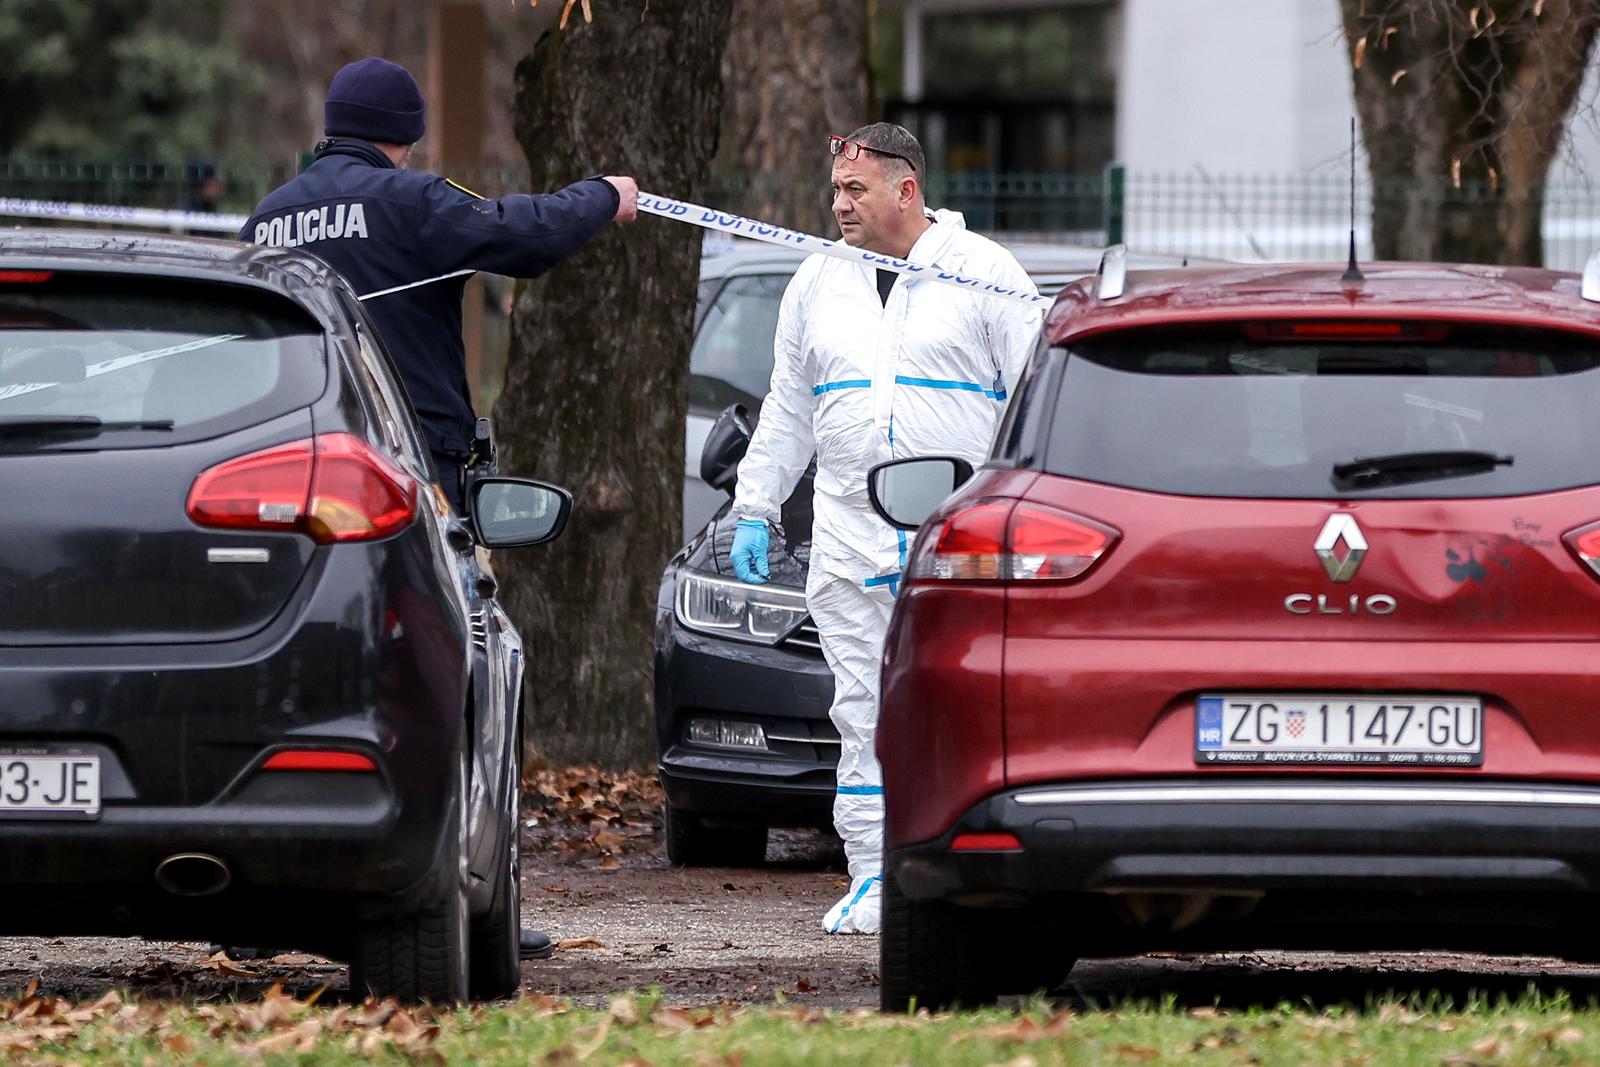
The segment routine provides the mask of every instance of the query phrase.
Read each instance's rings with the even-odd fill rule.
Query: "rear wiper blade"
[[[1511,466],[1515,457],[1480,451],[1463,450],[1402,453],[1357,459],[1344,463],[1335,464],[1332,469],[1333,483],[1339,489],[1357,489],[1457,477],[1489,472],[1498,466]]]
[[[125,431],[171,431],[174,427],[174,420],[143,420],[107,421],[91,415],[65,415],[61,416],[24,416],[0,417],[0,438],[83,437],[94,437],[106,432]]]

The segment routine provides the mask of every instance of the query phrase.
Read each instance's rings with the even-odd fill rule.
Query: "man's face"
[[[833,195],[832,210],[846,244],[875,251],[883,238],[897,228],[903,209],[900,203],[900,180],[890,179],[875,152],[863,151],[856,160],[850,160],[841,155],[834,157],[831,175]]]

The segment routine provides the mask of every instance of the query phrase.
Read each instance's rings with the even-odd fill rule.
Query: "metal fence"
[[[1094,174],[932,174],[927,185],[930,205],[963,211],[970,227],[987,233],[1097,246],[1121,239],[1136,251],[1230,260],[1340,260],[1346,254],[1350,223],[1350,188],[1348,175],[1215,175],[1197,167],[1177,174],[1111,168]],[[269,190],[290,178],[305,161],[294,158],[270,164],[219,162],[222,190],[215,204],[197,203],[192,171],[181,164],[153,162],[49,162],[0,159],[0,197],[161,208],[183,207],[245,213]],[[1578,270],[1600,245],[1600,189],[1574,184],[1544,188],[1543,231],[1546,266]],[[1357,180],[1355,217],[1358,255],[1372,257],[1371,220],[1374,201],[1417,195],[1413,186]],[[489,197],[528,189],[528,173],[520,167],[450,168],[445,175]],[[701,199],[714,208],[734,204],[751,179],[724,176],[713,179]],[[1448,195],[1472,209],[1472,191],[1434,189],[1432,195]],[[828,195],[822,179],[807,178],[820,198]],[[1480,198],[1486,220],[1491,190]],[[762,182],[803,180],[765,175]]]

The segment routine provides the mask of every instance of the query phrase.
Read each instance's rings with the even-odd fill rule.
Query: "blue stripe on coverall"
[[[893,597],[898,597],[898,586],[903,576],[901,572],[869,578],[863,582],[864,587],[869,588],[887,585]]]
[[[857,380],[842,380],[820,384],[813,387],[813,396],[820,395],[826,392],[844,389],[865,388],[871,388],[871,380],[859,379]]]
[[[1006,400],[1006,394],[1003,388],[991,389],[974,382],[913,377],[897,375],[895,379],[896,384],[922,388],[943,389],[977,392],[999,401]]]
[[[871,877],[864,881],[861,887],[844,908],[839,917],[829,932],[836,933],[853,908],[865,895],[874,883],[881,880],[881,875]]]

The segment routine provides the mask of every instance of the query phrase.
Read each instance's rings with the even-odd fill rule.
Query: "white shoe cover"
[[[833,906],[822,920],[823,929],[830,934],[878,934],[881,926],[882,896],[882,881],[879,875],[855,878],[848,893]]]

